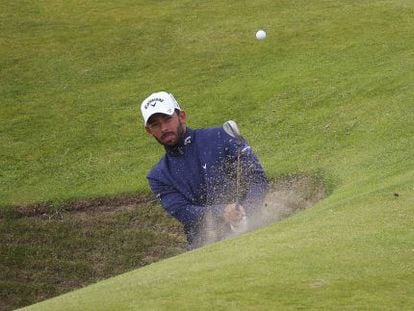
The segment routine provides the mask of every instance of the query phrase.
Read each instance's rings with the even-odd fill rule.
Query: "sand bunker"
[[[322,199],[326,196],[326,189],[321,179],[315,177],[299,175],[289,175],[272,181],[262,206],[256,208],[257,212],[249,216],[245,225],[237,230],[230,230],[228,224],[213,218],[211,214],[207,213],[203,225],[203,229],[200,235],[198,244],[200,246],[209,244],[263,227],[286,218],[299,211],[310,207]]]

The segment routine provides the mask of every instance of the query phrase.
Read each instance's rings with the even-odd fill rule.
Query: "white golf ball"
[[[263,30],[258,30],[256,34],[256,38],[259,40],[264,40],[266,37],[266,32]]]

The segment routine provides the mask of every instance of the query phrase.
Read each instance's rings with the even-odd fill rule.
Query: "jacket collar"
[[[183,155],[190,144],[192,144],[194,131],[190,128],[187,127],[185,134],[181,137],[176,145],[172,146],[165,146],[166,153],[171,156],[178,156]]]

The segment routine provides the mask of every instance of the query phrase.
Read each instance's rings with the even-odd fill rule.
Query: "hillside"
[[[194,128],[220,124],[229,119],[237,120],[244,135],[254,148],[271,178],[293,174],[321,176],[331,194],[314,207],[276,224],[245,235],[167,259],[32,306],[27,310],[166,310],[371,309],[412,309],[414,305],[414,229],[414,53],[414,4],[410,1],[257,1],[245,3],[173,1],[126,1],[115,2],[45,1],[40,3],[2,4],[1,86],[1,182],[0,205],[5,207],[45,202],[57,204],[73,199],[149,192],[144,175],[162,153],[162,148],[144,134],[138,108],[141,99],[155,90],[166,89],[174,93],[188,114],[190,126]],[[267,40],[257,41],[254,34],[260,27],[267,31]]]

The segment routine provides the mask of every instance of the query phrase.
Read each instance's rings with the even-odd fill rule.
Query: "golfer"
[[[163,91],[152,94],[141,103],[141,110],[146,132],[157,140],[165,149],[165,154],[162,158],[151,170],[147,176],[151,190],[159,198],[164,209],[182,223],[187,238],[189,250],[202,246],[207,242],[203,233],[207,214],[212,219],[218,235],[215,240],[220,240],[233,231],[260,206],[267,189],[267,181],[262,167],[253,151],[243,138],[236,139],[230,135],[221,127],[217,127],[201,129],[190,129],[186,123],[186,115],[172,94]]]

